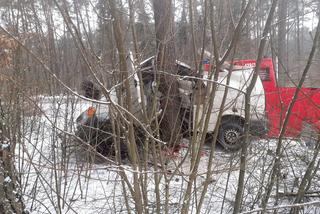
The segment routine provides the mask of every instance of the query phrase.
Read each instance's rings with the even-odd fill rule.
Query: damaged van
[[[231,71],[230,84],[227,85],[227,79],[229,71],[226,67],[220,71],[217,82],[217,89],[213,103],[213,107],[209,112],[210,117],[207,131],[209,135],[214,132],[217,122],[217,118],[220,108],[222,111],[222,120],[219,129],[218,141],[222,146],[228,150],[236,150],[240,148],[244,132],[245,112],[245,97],[244,95],[253,75],[253,68],[238,67]],[[208,82],[208,77],[200,75],[188,65],[180,61],[176,61],[177,76],[179,93],[182,102],[181,107],[181,111],[183,115],[182,128],[184,132],[191,133],[203,124],[202,116],[208,114],[207,108],[209,100],[210,90],[210,84]],[[86,140],[91,139],[104,150],[106,146],[109,147],[112,143],[112,138],[110,122],[107,108],[103,111],[89,108],[77,118],[78,135]],[[265,132],[266,123],[264,115],[265,111],[265,100],[262,82],[258,79],[251,96],[250,121],[249,121],[252,133],[261,133]],[[146,104],[150,106],[150,98],[153,96],[162,96],[154,93],[156,93],[154,89],[155,83],[155,57],[151,57],[141,62],[139,68],[141,72],[141,81],[135,77],[135,82],[134,86],[137,91],[141,88],[139,83],[143,82],[143,87]],[[221,109],[222,98],[227,88],[228,89],[225,105]],[[101,143],[102,138],[109,139],[107,143]],[[138,103],[141,103],[140,93],[137,93],[138,97]],[[195,110],[198,109],[199,117],[196,117]],[[210,71],[207,66],[206,75]],[[98,93],[94,87],[94,94]],[[102,140],[102,142],[107,142],[106,140]]]
[[[194,128],[197,129],[203,125],[205,117],[209,116],[209,121],[207,129],[207,134],[212,134],[215,130],[218,119],[219,112],[221,111],[221,122],[218,128],[218,141],[226,150],[236,150],[240,148],[243,139],[245,119],[245,94],[253,75],[253,68],[251,68],[240,66],[235,66],[231,72],[226,68],[221,69],[219,73],[218,78],[215,82],[216,84],[216,88],[213,101],[212,109],[208,109],[208,103],[212,90],[209,81],[201,89],[197,89],[193,92],[196,98],[193,107],[195,113],[197,107],[199,112],[197,117],[194,113]],[[254,135],[264,135],[266,132],[267,122],[265,116],[265,95],[263,85],[261,79],[258,78],[251,94],[250,103],[250,117],[249,119],[250,133]],[[226,94],[226,99],[223,106],[221,106],[225,92]],[[227,84],[228,75],[230,75],[230,82]],[[209,72],[207,66],[207,73]]]

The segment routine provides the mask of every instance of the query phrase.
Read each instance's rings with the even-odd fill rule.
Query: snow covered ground
[[[134,213],[134,204],[128,188],[123,188],[123,171],[127,176],[130,183],[133,179],[133,169],[128,165],[124,165],[120,168],[112,164],[90,161],[84,152],[76,148],[71,137],[58,130],[60,129],[74,134],[76,117],[91,104],[72,97],[58,96],[56,97],[37,97],[42,113],[26,118],[22,135],[25,140],[23,145],[18,145],[16,149],[16,164],[21,179],[23,194],[28,210],[33,213],[127,213],[128,208]],[[214,172],[211,183],[208,187],[201,213],[232,213],[232,208],[234,203],[239,171],[239,154],[226,152],[217,145],[213,164]],[[247,168],[245,189],[243,203],[244,211],[259,208],[269,176],[273,161],[277,140],[258,139],[252,141],[247,159]],[[181,208],[190,170],[190,158],[187,153],[187,147],[180,151],[178,157],[168,161],[167,171],[178,169],[168,182],[162,177],[160,184],[160,200],[156,200],[155,189],[154,168],[150,166],[146,171],[142,171],[139,175],[145,176],[147,189],[143,190],[148,194],[148,209],[151,214],[155,212],[156,207],[160,202],[161,208],[165,203],[165,187],[169,188],[169,213],[179,213]],[[281,163],[281,172],[277,177],[278,184],[274,188],[269,206],[293,203],[294,198],[284,194],[297,192],[297,187],[313,154],[311,149],[306,146],[302,141],[286,140]],[[206,145],[199,169],[199,174],[193,190],[190,213],[195,213],[197,203],[200,197],[207,168],[210,149],[210,145]],[[318,173],[311,185],[311,189],[315,191],[315,196],[306,198],[306,201],[319,200],[320,178]],[[320,213],[320,207],[316,205],[306,207],[304,213]],[[278,209],[279,213],[288,213],[287,209]]]

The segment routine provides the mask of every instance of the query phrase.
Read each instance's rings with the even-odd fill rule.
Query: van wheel
[[[241,148],[241,144],[243,141],[244,130],[243,125],[239,122],[241,121],[234,120],[230,120],[221,124],[219,131],[218,140],[218,141],[226,150],[233,151],[239,150]]]

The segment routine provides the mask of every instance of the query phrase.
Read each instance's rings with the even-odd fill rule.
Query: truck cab
[[[260,70],[260,75],[265,93],[266,101],[266,114],[268,122],[268,137],[278,137],[281,131],[282,125],[287,113],[288,108],[292,100],[297,88],[295,87],[282,87],[278,86],[273,62],[271,58],[264,58],[261,63]],[[320,88],[302,87],[294,104],[289,117],[289,122],[285,132],[284,137],[291,138],[297,138],[301,137],[306,129],[312,129],[306,131],[319,132],[320,130]],[[237,60],[234,65],[246,66],[254,68],[256,64],[256,60]]]

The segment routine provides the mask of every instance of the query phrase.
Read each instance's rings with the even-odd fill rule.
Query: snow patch
[[[4,179],[4,183],[10,183],[12,181],[10,177],[8,176]]]

